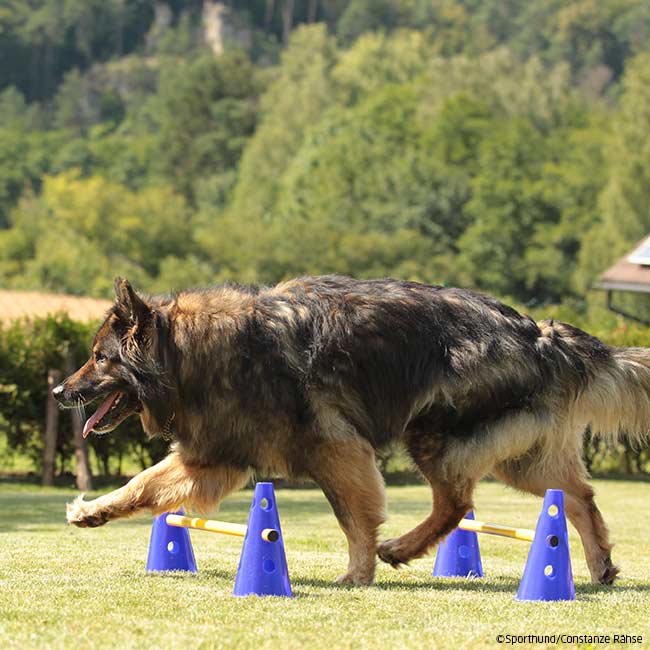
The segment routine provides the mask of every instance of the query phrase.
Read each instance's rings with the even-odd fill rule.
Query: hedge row
[[[36,471],[40,471],[43,448],[43,437],[48,371],[53,368],[60,369],[64,376],[72,367],[77,368],[88,358],[91,343],[96,324],[79,324],[62,315],[40,319],[17,321],[0,329],[0,434],[4,434],[10,453],[23,455],[30,459]],[[89,441],[97,465],[94,470],[106,475],[122,473],[123,459],[136,460],[143,468],[162,457],[168,444],[159,440],[148,440],[141,428],[137,418],[128,418],[114,435],[89,437]],[[598,472],[641,473],[650,470],[650,450],[634,450],[625,444],[614,447],[585,439],[585,458],[591,469]],[[614,330],[594,332],[611,345],[650,347],[650,328],[638,326],[623,326]],[[59,426],[58,471],[73,470],[74,448],[71,418],[62,413]],[[385,467],[395,467],[396,463],[384,456],[381,463]]]
[[[83,324],[73,321],[65,314],[40,319],[16,321],[0,329],[0,433],[5,436],[10,455],[22,455],[30,459],[36,472],[41,470],[43,447],[43,436],[47,395],[47,376],[50,369],[59,369],[64,377],[87,360],[92,339],[97,323]],[[164,455],[167,443],[148,440],[136,418],[130,418],[119,428],[119,435],[90,436],[88,440],[96,465],[93,470],[105,475],[122,473],[122,462],[125,458],[134,459],[144,468]],[[74,471],[74,439],[71,417],[65,411],[59,418],[58,454],[58,472]]]

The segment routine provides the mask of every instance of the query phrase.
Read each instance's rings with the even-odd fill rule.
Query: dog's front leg
[[[371,584],[375,575],[377,529],[385,519],[385,499],[383,478],[377,469],[374,452],[368,442],[351,434],[350,437],[322,443],[311,457],[311,475],[321,487],[332,507],[340,525],[348,540],[349,560],[347,572],[339,577],[337,582],[344,584],[365,585]]]
[[[249,473],[235,468],[224,466],[198,466],[184,462],[179,452],[174,451],[159,463],[142,472],[129,481],[125,486],[91,501],[84,501],[82,496],[67,505],[67,522],[80,527],[94,527],[102,525],[111,520],[132,515],[144,509],[149,509],[155,514],[177,509],[183,505],[205,512],[216,507],[223,498],[245,484],[249,477]]]

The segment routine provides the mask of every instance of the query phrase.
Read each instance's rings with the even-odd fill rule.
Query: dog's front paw
[[[67,522],[78,527],[97,527],[106,523],[108,519],[106,514],[100,511],[90,502],[85,502],[82,495],[80,496],[71,503],[66,504],[66,510]]]
[[[402,564],[407,564],[410,559],[407,555],[402,547],[400,538],[394,538],[383,541],[378,547],[377,552],[378,557],[384,562],[389,564],[394,568],[399,568]]]

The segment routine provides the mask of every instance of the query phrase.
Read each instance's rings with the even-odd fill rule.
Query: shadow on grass
[[[429,583],[401,581],[378,582],[369,587],[337,584],[334,580],[291,576],[291,582],[294,596],[309,598],[324,597],[324,593],[320,594],[310,590],[305,592],[304,588],[314,588],[338,592],[359,592],[367,590],[420,592],[425,591],[451,591],[459,589],[465,591],[503,593],[511,592],[516,593],[518,582],[505,577],[500,583],[488,583],[470,580],[466,582],[458,581],[449,582],[433,581]],[[200,576],[229,581],[234,585],[235,575],[231,572],[218,569],[200,570]]]
[[[519,585],[519,578],[500,575],[489,579],[433,579],[429,582],[414,582],[403,580],[380,581],[369,587],[363,587],[337,584],[334,580],[296,576],[292,576],[291,580],[294,596],[311,599],[327,597],[328,592],[361,592],[368,590],[388,592],[395,591],[440,593],[459,592],[482,594],[511,594],[514,601]],[[173,581],[211,579],[226,583],[228,590],[234,588],[236,572],[222,569],[212,568],[208,569],[200,569],[198,575],[187,572],[167,572],[146,574],[146,579]],[[638,593],[650,591],[650,583],[636,583],[611,586],[586,584],[576,585],[576,597],[578,601],[588,602],[598,600],[604,595],[620,593]],[[313,591],[314,588],[324,592]]]
[[[363,587],[337,584],[334,580],[296,576],[291,576],[292,587],[313,587],[323,589],[341,591],[356,591],[369,589],[385,591],[403,590],[415,592],[420,591],[446,591],[460,589],[465,591],[516,592],[518,581],[508,577],[501,577],[498,582],[488,582],[477,580],[454,580],[450,581],[434,580],[430,582],[412,582],[404,580],[399,580],[375,583],[369,587]],[[200,575],[225,580],[234,580],[234,573],[218,569],[200,570]],[[314,592],[309,592],[310,596]]]
[[[650,583],[640,583],[618,583],[614,585],[603,585],[587,584],[579,586],[580,593],[589,594],[601,594],[606,593],[608,594],[627,593],[650,592]],[[579,591],[577,587],[575,591]]]
[[[518,582],[508,577],[497,582],[488,582],[477,580],[454,580],[450,581],[436,580],[429,582],[412,582],[404,580],[395,580],[375,583],[370,587],[360,587],[349,585],[340,585],[328,580],[304,578],[297,578],[293,581],[298,585],[328,588],[343,591],[353,591],[361,589],[371,589],[383,591],[407,591],[411,592],[428,591],[438,591],[442,592],[459,590],[471,592],[510,592],[517,589]]]
[[[515,596],[519,586],[519,579],[511,576],[495,576],[492,580],[480,579],[433,579],[429,582],[414,582],[403,580],[394,580],[382,582],[377,582],[370,587],[362,587],[338,584],[333,580],[297,576],[292,576],[291,580],[295,595],[300,595],[304,597],[317,595],[313,591],[305,592],[300,590],[301,587],[353,592],[368,589],[383,591],[404,591],[413,592],[428,591],[441,592],[458,591],[478,593],[510,593]],[[612,586],[585,584],[576,586],[576,595],[578,600],[594,600],[604,594],[620,592],[628,593],[645,592],[650,592],[650,583],[638,583]],[[200,575],[230,581],[234,584],[235,576],[232,572],[218,569],[200,570]]]

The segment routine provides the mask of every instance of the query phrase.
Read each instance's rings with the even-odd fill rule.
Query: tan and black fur
[[[169,436],[174,441],[170,455],[117,490],[90,502],[79,499],[68,506],[68,521],[78,526],[96,526],[147,508],[157,513],[185,506],[209,511],[254,473],[313,478],[324,491],[348,540],[350,560],[343,582],[367,584],[373,581],[376,554],[394,567],[423,555],[456,525],[471,507],[475,483],[489,472],[515,488],[540,495],[549,487],[564,489],[567,514],[581,536],[593,582],[611,583],[618,571],[611,563],[608,532],[588,486],[580,451],[587,426],[596,434],[628,434],[638,440],[650,430],[650,351],[612,348],[580,330],[551,320],[538,323],[489,297],[468,291],[395,280],[359,281],[337,275],[293,280],[270,288],[226,286],[143,299],[122,279],[116,281],[117,301],[95,337],[92,358],[54,392],[63,404],[85,403],[117,390],[124,398],[98,430],[106,432],[137,411],[148,434]],[[377,530],[385,518],[384,485],[375,463],[375,452],[391,441],[400,441],[433,489],[433,511],[420,525],[400,537],[377,544]]]

